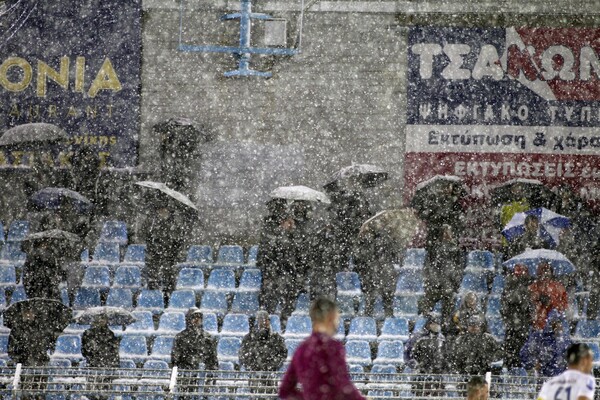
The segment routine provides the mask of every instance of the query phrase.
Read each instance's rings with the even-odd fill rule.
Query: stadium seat
[[[152,359],[153,360],[148,360],[144,362],[143,367],[143,369],[148,370],[168,370],[169,366],[167,362],[162,360],[158,360]]]
[[[301,339],[305,338],[311,334],[312,326],[311,322],[310,317],[302,315],[292,315],[287,322],[286,330],[283,336],[287,339]]]
[[[505,280],[504,276],[497,274],[493,279],[491,294],[493,296],[501,296],[503,293],[505,284]]]
[[[377,338],[377,328],[376,323],[374,318],[368,317],[359,317],[352,319],[346,340],[354,340],[375,341]]]
[[[580,320],[577,324],[575,334],[575,338],[586,339],[595,339],[597,340],[600,335],[600,322],[595,320]]]
[[[394,316],[406,317],[407,316],[416,316],[418,313],[418,297],[413,295],[414,296],[396,296],[394,300]]]
[[[132,244],[127,247],[124,258],[123,263],[145,263],[145,257],[146,245],[142,244]]]
[[[252,314],[256,313],[259,309],[259,297],[258,292],[247,292],[239,292],[234,295],[234,297],[231,308],[231,312],[236,313],[248,314]]]
[[[121,339],[120,345],[120,349],[119,353],[121,359],[131,359],[137,362],[141,362],[145,361],[148,357],[148,352],[146,340],[144,336],[131,335],[125,334]]]
[[[0,265],[0,288],[14,288],[17,283],[16,273],[16,269],[14,265]]]
[[[168,310],[188,310],[193,307],[196,307],[196,293],[192,290],[175,290],[171,295],[169,301]]]
[[[173,346],[174,340],[174,336],[158,336],[154,341],[152,347],[152,351],[150,355],[150,359],[166,360],[167,362],[171,362],[171,354]]]
[[[237,245],[227,245],[225,246],[221,246],[218,252],[217,263],[224,264],[244,264],[244,253],[242,247]]]
[[[128,241],[127,228],[126,223],[122,221],[109,221],[105,222],[101,231],[99,242],[105,242],[116,243],[120,245],[126,245]]]
[[[0,357],[6,358],[8,355],[8,343],[9,335],[7,334],[5,335],[0,335]]]
[[[494,256],[492,252],[486,251],[470,251],[467,257],[467,262],[466,267],[469,269],[479,269],[494,270]]]
[[[295,315],[308,315],[309,310],[310,306],[310,300],[308,294],[304,293],[300,293],[302,294],[299,294],[296,302],[296,307],[293,313]]]
[[[213,255],[211,246],[201,245],[195,245],[189,247],[186,260],[189,263],[213,263]]]
[[[111,288],[108,293],[106,302],[106,306],[117,307],[128,309],[133,309],[133,298],[132,293],[130,289],[122,288]]]
[[[0,224],[0,244],[4,243],[5,241],[5,234],[4,225],[1,221]]]
[[[67,359],[71,361],[79,361],[84,358],[81,354],[81,337],[78,335],[60,335],[57,340],[53,357]]]
[[[82,283],[82,287],[92,288],[107,289],[110,287],[110,272],[108,266],[98,266],[90,265],[86,267]]]
[[[217,357],[220,362],[232,362],[239,365],[239,360],[238,356],[241,345],[241,339],[232,337],[224,337],[219,340],[217,347]]]
[[[212,313],[204,313],[203,316],[203,327],[204,331],[214,336],[219,334],[218,333],[218,322],[216,314]]]
[[[201,293],[204,289],[204,274],[203,270],[196,268],[182,268],[179,272],[176,287],[179,290],[192,290],[196,293]]]
[[[359,340],[350,340],[345,344],[346,352],[347,363],[368,366],[372,364],[371,355],[371,349],[369,344],[367,341]]]
[[[161,335],[175,335],[180,332],[184,330],[186,326],[185,317],[184,312],[166,312],[161,315],[159,321],[159,325],[156,334]]]
[[[24,287],[21,285],[17,285],[14,289],[11,296],[10,300],[10,304],[13,304],[17,302],[22,301],[27,299],[26,293]]]
[[[257,261],[258,253],[258,249],[259,249],[258,245],[254,245],[249,248],[248,253],[247,262],[246,264],[251,266],[255,266]]]
[[[227,293],[214,291],[205,291],[203,295],[201,303],[199,309],[204,313],[213,313],[223,315],[227,313],[228,307]]]
[[[403,268],[399,270],[399,275],[396,287],[396,295],[411,295],[420,294],[424,292],[422,272],[420,269],[412,268]]]
[[[241,291],[245,291],[256,292],[260,291],[262,283],[262,272],[258,269],[252,268],[248,268],[242,273],[238,290]]]
[[[120,360],[120,368],[125,369],[135,369],[136,367],[136,365],[134,361],[132,360],[126,359],[124,360]]]
[[[293,355],[297,349],[303,341],[304,340],[296,339],[285,339],[285,343],[287,350],[287,359],[288,363],[292,359]]]
[[[276,333],[281,334],[281,324],[280,319],[278,315],[271,315],[270,318],[270,323],[272,332]]]
[[[96,245],[93,257],[93,262],[98,263],[108,263],[115,264],[120,262],[120,251],[119,244],[115,243],[108,243],[100,242]]]
[[[10,224],[6,240],[8,242],[16,242],[21,241],[25,239],[29,233],[30,227],[30,223],[27,221],[19,220],[15,220]]]
[[[499,297],[494,296],[490,296],[488,299],[487,305],[486,316],[489,318],[499,318],[501,314],[500,315],[501,307],[501,301]]]
[[[465,293],[471,291],[480,294],[487,294],[488,290],[487,282],[487,278],[486,274],[482,273],[465,272],[461,285],[460,290],[461,293]]]
[[[18,263],[24,263],[26,259],[26,254],[21,249],[21,242],[6,242],[2,247],[0,254],[0,259],[3,261]]]
[[[235,371],[235,365],[231,362],[227,362],[223,361],[218,363],[218,367],[220,371]]]
[[[72,364],[70,360],[68,359],[60,358],[56,358],[52,357],[49,363],[50,368],[51,367],[70,368],[71,368]]]
[[[134,265],[124,265],[119,267],[118,267],[115,273],[115,277],[113,287],[120,288],[126,288],[138,291],[142,287],[141,276],[141,271],[139,267]]]
[[[381,334],[378,338],[378,341],[395,340],[400,340],[404,342],[408,340],[409,334],[409,327],[408,320],[404,318],[393,317],[391,318],[386,318],[384,322],[381,330]]]
[[[397,369],[394,365],[390,365],[376,364],[378,365],[373,365],[373,366],[371,370],[372,377],[371,375],[371,380],[379,378],[377,375],[388,375],[395,374],[397,373]],[[383,380],[388,380],[391,378],[384,377]]]
[[[145,310],[150,311],[155,314],[163,313],[162,312],[164,309],[164,296],[161,290],[151,290],[143,289],[138,297],[137,306],[137,310],[141,311]]]
[[[414,248],[412,249],[406,249],[405,256],[403,262],[403,266],[406,267],[421,268],[424,266],[426,255],[425,249],[419,248]]]
[[[248,316],[241,314],[229,314],[224,317],[223,324],[220,335],[223,337],[228,336],[238,337],[243,338],[249,331],[249,321]]]
[[[125,330],[125,334],[132,336],[136,335],[147,336],[151,336],[155,334],[154,324],[152,314],[150,311],[133,311],[132,314],[136,319],[135,322],[127,326]]]
[[[0,313],[7,306],[6,299],[6,294],[4,290],[5,289],[0,288]],[[0,329],[3,324],[2,321],[2,317],[0,314]]]
[[[235,276],[234,272],[229,270],[223,269],[219,269],[217,270],[213,270],[210,274],[207,285],[207,290],[220,291],[230,293],[234,292],[236,288],[235,285]]]
[[[336,300],[339,312],[341,317],[345,319],[349,319],[353,318],[356,314],[356,303],[357,299],[355,295],[338,294]]]
[[[398,341],[383,341],[379,343],[376,360],[374,360],[374,364],[379,364],[401,366],[404,362],[403,355],[404,351],[403,341],[396,340]]]
[[[86,248],[81,252],[80,258],[81,262],[86,263],[88,263],[90,260],[90,255],[89,250],[90,249]]]
[[[73,308],[77,310],[83,310],[88,308],[101,306],[101,298],[99,289],[93,288],[82,287],[78,289],[75,298]]]
[[[505,334],[505,328],[503,322],[500,318],[488,318],[487,321],[488,329],[489,333],[493,335],[496,339],[501,341],[504,340]]]
[[[360,296],[362,292],[361,291],[361,285],[359,277],[356,272],[341,272],[336,274],[337,292],[338,296],[342,294],[350,296]]]
[[[345,323],[344,321],[340,321],[339,325],[338,323],[338,328],[335,336],[334,336],[336,340],[343,342],[346,340],[346,334]]]

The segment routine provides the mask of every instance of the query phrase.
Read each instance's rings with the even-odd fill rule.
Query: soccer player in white
[[[566,354],[568,369],[563,373],[546,381],[543,385],[537,400],[593,400],[595,391],[595,378],[591,375],[593,368],[593,353],[588,345],[580,343],[575,343],[568,347]]]

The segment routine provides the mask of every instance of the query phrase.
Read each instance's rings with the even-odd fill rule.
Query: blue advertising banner
[[[17,125],[39,122],[51,123],[65,130],[71,136],[69,141],[39,154],[25,151],[0,151],[0,167],[22,167],[32,164],[32,157],[40,157],[57,167],[68,167],[73,153],[79,146],[87,146],[97,152],[104,165],[121,169],[137,165],[137,142],[140,120],[141,52],[141,0],[8,0],[0,14],[0,133]]]

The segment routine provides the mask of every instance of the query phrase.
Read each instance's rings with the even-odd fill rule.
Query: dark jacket
[[[444,336],[441,334],[434,334],[432,333],[419,339],[416,343],[413,351],[419,373],[434,374],[441,374],[445,372],[446,348],[446,344]]]
[[[119,352],[120,340],[107,326],[101,326],[99,327],[93,327],[85,331],[82,336],[82,355],[87,361],[88,367],[99,368],[119,368],[120,364]]]
[[[550,248],[549,243],[545,242],[539,235],[526,233],[514,239],[515,240],[509,244],[508,252],[509,250],[509,259],[523,253],[528,249],[546,249]]]
[[[501,359],[503,355],[501,346],[492,335],[485,333],[478,333],[474,334],[468,333],[464,333],[456,339],[453,349],[452,360],[453,360],[451,369],[460,374],[481,375],[490,370],[493,362]]]
[[[507,329],[511,329],[528,332],[532,324],[534,309],[529,288],[531,281],[529,277],[517,277],[510,275],[506,277],[506,282],[501,301],[501,314]]]
[[[10,331],[8,342],[8,355],[15,364],[20,363],[26,366],[45,366],[49,361],[48,351],[53,350],[56,343],[57,335],[47,331],[35,323],[30,325],[25,324],[21,324]]]
[[[188,327],[176,336],[174,342],[171,356],[173,365],[181,369],[198,369],[199,364],[202,362],[207,370],[218,370],[217,348],[217,342],[213,337],[202,330]]]
[[[452,292],[456,291],[460,285],[463,277],[465,266],[465,251],[459,246],[458,241],[445,241],[439,240],[430,246],[427,252],[424,273],[425,284],[433,286],[435,289],[448,288]]]
[[[544,331],[532,331],[527,341],[521,350],[520,354],[523,365],[527,369],[532,369],[536,367],[539,362],[540,369],[539,373],[544,376],[555,376],[563,372],[567,368],[565,354],[567,349],[571,343],[570,337],[564,334],[556,335],[552,331],[549,323]]]
[[[23,268],[23,285],[28,298],[46,298],[50,299],[61,300],[59,285],[65,278],[59,259],[53,255],[51,251],[46,251],[42,249],[34,249],[29,252]]]
[[[284,362],[287,356],[287,350],[284,340],[279,334],[275,333],[253,331],[244,337],[241,346],[239,354],[240,363],[248,370],[253,371],[276,371],[280,369]]]

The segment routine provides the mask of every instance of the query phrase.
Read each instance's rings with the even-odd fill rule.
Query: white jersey
[[[582,397],[593,400],[595,391],[595,380],[593,376],[585,374],[575,370],[568,370],[563,373],[546,381],[543,385],[537,400],[577,400]]]

